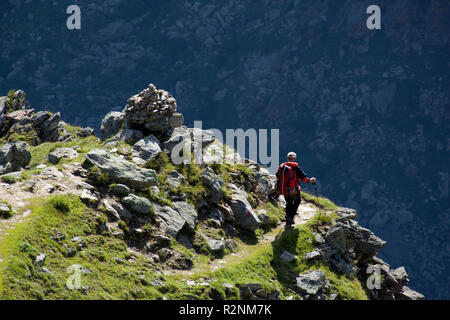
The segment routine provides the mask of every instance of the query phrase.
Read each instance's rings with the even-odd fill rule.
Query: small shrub
[[[50,200],[51,205],[56,209],[62,212],[66,213],[70,211],[70,199],[65,195],[57,195],[53,197]]]
[[[2,176],[1,179],[1,181],[5,183],[12,184],[16,183],[19,180],[16,177],[12,176]]]

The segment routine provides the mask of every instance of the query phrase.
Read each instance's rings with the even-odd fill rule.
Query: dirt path
[[[15,184],[0,183],[0,201],[5,201],[12,206],[15,213],[10,219],[0,219],[0,244],[6,235],[20,223],[24,221],[27,216],[31,213],[31,210],[25,210],[31,199],[46,197],[55,194],[68,193],[81,194],[86,185],[82,178],[72,174],[73,170],[78,166],[70,164],[62,166],[62,171],[59,171],[56,167],[52,166],[44,168],[40,173],[32,176],[26,181],[13,183]],[[3,261],[0,255],[0,263]]]
[[[163,270],[163,273],[167,275],[177,275],[187,279],[196,273],[207,271],[215,271],[227,265],[233,264],[246,259],[255,253],[259,249],[273,242],[280,233],[282,233],[285,227],[285,223],[283,221],[280,225],[264,235],[255,245],[241,245],[236,253],[229,254],[222,259],[216,259],[207,263],[200,263],[190,270]],[[314,217],[318,211],[317,207],[307,202],[302,202],[295,217],[295,226],[304,224]]]

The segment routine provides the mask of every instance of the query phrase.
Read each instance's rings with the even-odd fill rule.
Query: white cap
[[[296,153],[292,152],[289,152],[287,156],[287,158],[295,158],[296,160],[297,156]]]

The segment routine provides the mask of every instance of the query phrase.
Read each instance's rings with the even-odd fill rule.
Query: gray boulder
[[[269,195],[275,187],[276,182],[276,178],[273,178],[273,176],[266,174],[268,173],[266,169],[260,169],[256,176],[256,183],[254,191],[258,196],[260,198],[263,200],[267,200]]]
[[[70,148],[58,148],[48,154],[48,161],[53,164],[58,164],[61,159],[73,159],[77,157],[78,153],[74,150]]]
[[[172,131],[171,136],[164,144],[164,148],[167,154],[171,154],[174,148],[182,142],[192,153],[200,148],[204,149],[212,143],[214,142],[215,138],[213,132],[208,130],[203,130],[199,128],[188,128],[183,126],[176,128]]]
[[[13,143],[9,143],[1,147],[0,148],[0,175],[19,170],[27,166],[31,159],[31,155],[29,149],[29,145],[23,142],[17,142]]]
[[[205,185],[209,192],[211,199],[213,203],[219,203],[223,196],[223,193],[222,188],[224,184],[223,180],[218,176],[214,173],[213,168],[212,170],[209,166],[203,171],[202,176],[202,180],[204,185]]]
[[[184,201],[178,201],[172,203],[172,208],[178,212],[180,216],[184,219],[186,225],[190,231],[194,231],[194,229],[198,219],[198,214],[196,210],[193,206],[188,203]]]
[[[182,185],[185,181],[185,177],[179,173],[175,170],[173,170],[167,174],[167,183],[174,188],[178,188],[181,183]]]
[[[293,261],[297,259],[297,256],[287,251],[284,251],[280,256],[280,258],[283,262],[288,263]]]
[[[425,298],[425,296],[413,290],[408,287],[404,286],[400,292],[396,294],[397,301],[398,300],[424,300]]]
[[[101,126],[102,139],[107,139],[117,134],[122,127],[124,123],[124,117],[125,115],[121,112],[116,112],[112,111],[114,112],[109,112],[104,118],[102,121]]]
[[[378,237],[371,231],[367,229],[358,226],[356,231],[354,240],[355,244],[355,249],[359,251],[364,254],[364,258],[369,259],[375,256],[384,246],[387,243]]]
[[[104,199],[103,201],[102,199],[102,204],[108,214],[112,219],[113,221],[116,220],[121,220],[121,219],[128,222],[132,219],[132,216],[124,206],[114,200],[110,199]]]
[[[261,223],[247,199],[247,195],[245,191],[238,189],[235,185],[229,184],[231,191],[232,189],[231,202],[231,207],[234,216],[236,220],[236,224],[242,228],[247,229],[252,231],[257,229]]]
[[[101,149],[95,149],[86,154],[86,160],[93,165],[97,166],[103,172],[107,174],[109,179],[113,181],[125,184],[133,188],[140,189],[144,189],[150,186],[157,184],[157,176],[155,171],[151,169],[144,169],[128,161],[116,156],[114,156],[110,153]]]
[[[186,224],[186,220],[181,216],[179,212],[175,210],[168,206],[162,206],[156,203],[153,204],[155,214],[160,221],[160,225],[165,232],[171,236],[175,238],[179,232],[184,226]]]
[[[320,291],[325,288],[327,284],[327,280],[323,271],[319,270],[315,270],[304,274],[300,274],[296,279],[295,289],[301,293],[304,293],[310,295],[316,295]]]
[[[161,152],[161,150],[158,139],[154,136],[150,135],[138,141],[133,147],[134,153],[141,158],[147,161],[152,159],[158,156]]]
[[[110,189],[109,191],[113,194],[119,197],[123,197],[128,195],[131,191],[129,187],[123,184],[114,184]]]
[[[122,199],[122,202],[132,211],[139,214],[148,214],[152,212],[153,208],[151,203],[148,199],[134,195],[135,194],[131,194],[126,197]]]
[[[225,248],[225,242],[222,240],[220,240],[205,238],[208,248],[213,252],[223,252]]]

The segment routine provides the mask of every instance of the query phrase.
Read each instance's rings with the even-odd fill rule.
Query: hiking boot
[[[295,223],[293,218],[286,216],[286,223],[287,227],[289,225],[291,226],[295,224],[293,223]]]

